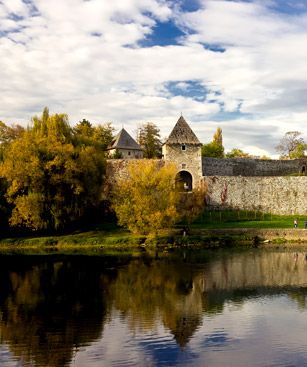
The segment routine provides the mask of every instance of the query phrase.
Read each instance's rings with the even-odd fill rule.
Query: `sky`
[[[287,131],[301,131],[306,141],[307,101],[307,0],[46,0],[0,0],[0,120],[10,124],[29,124],[33,115],[40,114],[46,105],[52,113],[67,113],[72,125],[84,118],[94,124],[112,122],[117,131],[123,127],[134,137],[140,124],[153,121],[160,129],[162,138],[166,138],[182,113],[202,143],[210,142],[218,126],[222,128],[225,149],[239,148],[254,155],[277,157],[275,147]]]

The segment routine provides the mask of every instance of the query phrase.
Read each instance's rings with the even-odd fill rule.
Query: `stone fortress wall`
[[[208,158],[206,157],[202,159],[202,170],[203,176],[282,176],[307,172],[307,159],[283,160],[267,160],[244,158],[227,158],[223,159],[219,158]]]
[[[288,176],[270,177],[222,176],[210,176],[204,178],[208,188],[207,197],[207,208],[210,210],[224,210],[228,209],[237,210],[255,210],[266,213],[286,215],[296,214],[301,215],[306,214],[307,221],[307,176],[295,177]]]
[[[282,214],[294,214],[307,215],[307,176],[288,176],[292,174],[306,173],[307,165],[307,159],[285,160],[266,160],[239,158],[232,159],[203,158],[202,164],[204,180],[208,186],[207,203],[208,210],[240,209],[241,210],[258,210],[265,213]]]
[[[208,189],[206,201],[208,210],[224,210],[228,209],[239,210],[256,210],[267,213],[280,214],[294,214],[307,215],[307,176],[287,176],[281,169],[285,161],[286,174],[293,173],[298,173],[302,166],[306,160],[284,161],[263,161],[255,162],[249,159],[223,159],[205,158],[203,161],[203,170],[206,162],[212,163],[205,172],[214,173],[216,175],[205,175],[201,178],[205,183]],[[127,167],[130,160],[119,159],[107,160],[107,170],[106,174],[109,188],[113,186],[117,179],[124,179],[128,177]],[[235,172],[229,169],[239,160],[241,165],[237,165]],[[251,172],[252,165],[250,161],[259,167]],[[156,160],[158,166],[164,164],[164,160]],[[268,167],[270,167],[270,175],[265,176],[263,172],[268,172]],[[259,172],[262,163],[266,163],[262,171]],[[242,172],[238,171],[238,167],[242,167]],[[224,167],[229,162],[229,167]],[[212,162],[217,164],[213,167]],[[245,174],[250,172],[250,176]],[[225,174],[222,173],[225,168]]]

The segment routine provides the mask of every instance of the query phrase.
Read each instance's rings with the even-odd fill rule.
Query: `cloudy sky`
[[[138,124],[150,121],[156,123],[161,130],[162,137],[167,137],[181,112],[203,143],[209,142],[217,127],[222,127],[226,151],[236,147],[254,154],[275,156],[274,148],[285,132],[299,130],[306,136],[307,106],[307,0],[80,0],[0,0],[0,78],[1,86],[0,119],[7,123],[28,123],[33,115],[41,112],[44,106],[48,106],[51,113],[66,112],[72,124],[84,118],[94,123],[111,121],[118,130],[123,126],[134,136]]]

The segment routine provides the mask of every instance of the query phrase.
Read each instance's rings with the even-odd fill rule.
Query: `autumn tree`
[[[67,114],[57,114],[50,116],[48,109],[44,109],[42,116],[33,118],[31,127],[18,138],[10,143],[4,153],[4,160],[0,168],[0,177],[6,180],[8,187],[6,195],[8,202],[14,207],[10,220],[11,225],[30,228],[34,230],[63,228],[67,225],[82,218],[89,209],[96,207],[100,200],[101,188],[103,181],[103,174],[105,165],[103,151],[89,141],[81,140],[69,125]]]
[[[179,198],[177,206],[178,213],[180,213],[180,220],[188,226],[190,226],[193,221],[198,218],[205,208],[207,190],[207,186],[203,182],[203,184],[196,188],[191,192],[179,192]]]
[[[205,157],[223,158],[224,156],[224,151],[222,135],[222,130],[221,128],[217,128],[217,129],[213,137],[213,141],[207,144],[203,144],[202,149],[202,156]]]
[[[251,156],[249,154],[238,148],[233,148],[230,152],[226,153],[225,157],[228,158],[251,158]]]
[[[112,203],[120,225],[127,227],[131,232],[145,234],[154,233],[163,228],[171,227],[179,217],[176,207],[178,197],[178,193],[174,190],[174,186],[176,171],[176,167],[172,164],[159,165],[156,161],[139,160],[137,161],[129,162],[128,169],[128,177],[124,179],[119,180],[114,191],[113,196]]]
[[[275,148],[278,153],[280,153],[280,158],[285,159],[290,159],[301,158],[305,156],[305,150],[307,149],[307,145],[302,137],[302,133],[297,131],[290,131],[285,133],[285,134],[282,138],[279,143]]]
[[[160,131],[159,128],[153,123],[149,122],[144,124],[139,128],[138,135],[138,139],[137,137],[138,142],[143,149],[144,151],[144,158],[160,158],[161,156],[161,147],[162,147],[160,135]]]

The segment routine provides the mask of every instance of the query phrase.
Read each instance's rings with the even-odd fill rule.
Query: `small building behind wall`
[[[131,137],[127,131],[123,128],[116,136],[109,147],[107,149],[109,158],[135,159],[139,159],[143,158],[143,150],[139,144]]]
[[[163,159],[166,161],[175,163],[178,170],[176,177],[176,185],[179,190],[186,191],[190,191],[196,187],[199,186],[202,179],[202,168],[201,147],[202,145],[182,115],[178,120],[172,131],[162,148]]]

